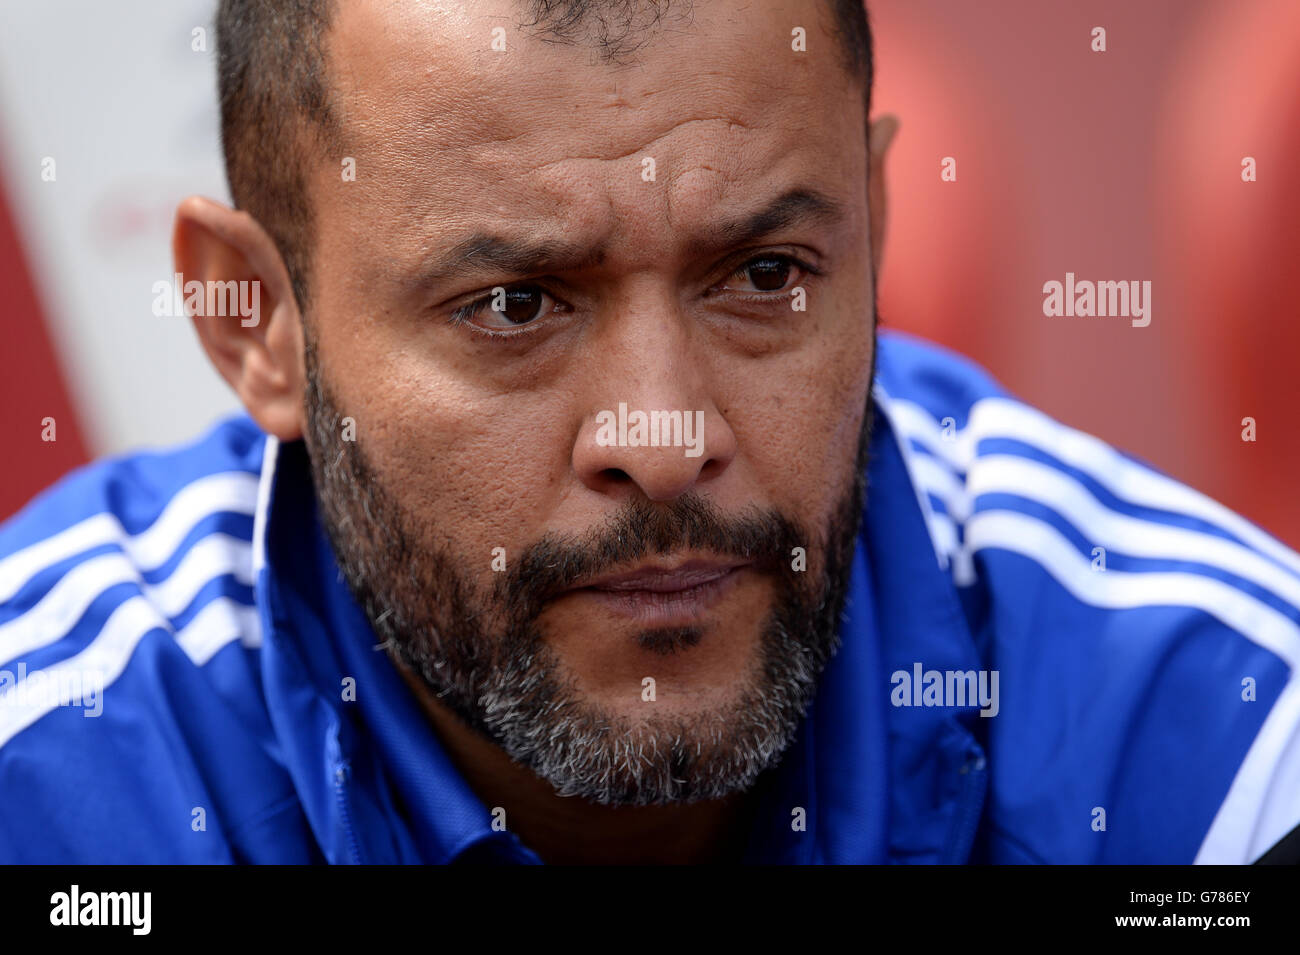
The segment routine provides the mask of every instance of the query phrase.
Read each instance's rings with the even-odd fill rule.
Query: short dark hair
[[[331,106],[324,43],[339,0],[220,0],[216,17],[221,133],[228,182],[235,207],[249,212],[267,230],[283,257],[300,310],[307,311],[312,213],[306,187],[307,170],[313,155],[334,152],[342,143],[342,126]],[[530,16],[523,24],[560,39],[569,39],[582,24],[594,17],[596,39],[606,59],[618,59],[626,52],[637,14],[648,7],[656,22],[674,0],[526,0]],[[840,35],[843,60],[848,73],[864,85],[864,100],[868,117],[873,74],[872,40],[864,0],[829,0]]]

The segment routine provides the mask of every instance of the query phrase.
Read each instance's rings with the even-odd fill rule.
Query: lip
[[[750,565],[746,561],[689,560],[675,565],[644,564],[628,572],[602,576],[582,583],[566,592],[594,599],[607,611],[649,627],[685,626],[699,622],[699,617],[721,600],[732,588],[743,570]]]
[[[628,572],[602,576],[576,585],[573,589],[591,589],[616,592],[643,591],[658,593],[670,593],[690,590],[720,579],[746,564],[740,561],[724,561],[697,559],[674,565],[643,565]]]

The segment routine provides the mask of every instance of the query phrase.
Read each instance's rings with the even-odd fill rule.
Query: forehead
[[[504,222],[562,218],[573,230],[612,226],[619,213],[681,220],[735,199],[734,191],[790,177],[797,170],[832,182],[865,167],[861,87],[844,69],[829,4],[804,0],[698,0],[655,21],[643,16],[631,24],[631,54],[609,63],[588,27],[565,41],[519,25],[522,6],[509,0],[442,2],[355,1],[342,3],[328,39],[330,77],[349,153],[358,164],[356,181],[333,193],[341,204],[389,214],[387,241],[394,252],[427,245],[429,235]],[[672,183],[650,202],[645,159],[654,160],[653,181]],[[792,49],[796,29],[806,34],[806,51]],[[615,15],[608,29],[618,35],[625,24]],[[374,236],[356,226],[356,242]]]
[[[343,0],[331,26],[328,43],[332,80],[352,105],[382,110],[389,117],[432,123],[452,146],[465,124],[476,128],[517,127],[533,105],[520,96],[569,105],[572,109],[645,105],[630,97],[652,97],[669,87],[693,94],[744,92],[765,102],[780,93],[811,94],[828,81],[843,87],[841,42],[828,4],[814,0],[696,0],[688,6],[677,0],[660,19],[636,12],[629,23],[618,10],[643,7],[646,1],[583,0],[593,11],[581,25],[557,37],[541,27],[519,26],[521,0]],[[614,35],[613,61],[609,60],[597,35]],[[792,49],[795,30],[804,32],[803,50]],[[629,96],[625,102],[613,94],[621,87]]]

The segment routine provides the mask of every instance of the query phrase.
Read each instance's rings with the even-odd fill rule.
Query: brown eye
[[[498,312],[495,307],[491,310],[511,325],[522,325],[537,318],[547,296],[543,290],[536,286],[524,286],[505,290],[504,307]]]
[[[780,291],[788,282],[792,264],[789,259],[776,256],[771,256],[753,260],[745,265],[737,274],[747,276],[754,287],[761,291]]]
[[[459,321],[471,321],[487,329],[507,329],[528,324],[542,317],[558,304],[543,288],[537,285],[520,285],[505,288],[500,292],[495,291],[456,310],[453,314],[453,319]]]
[[[803,275],[820,275],[820,271],[802,260],[790,255],[775,253],[764,253],[748,259],[723,282],[709,290],[709,294],[724,292],[736,293],[751,300],[770,299],[774,302],[791,292],[788,286],[797,285]]]

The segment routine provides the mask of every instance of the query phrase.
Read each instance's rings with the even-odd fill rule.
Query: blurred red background
[[[1094,433],[1229,505],[1295,547],[1300,545],[1300,312],[1296,291],[1300,270],[1300,8],[1296,0],[1159,0],[1052,3],[1029,0],[970,3],[951,0],[870,0],[878,69],[874,113],[893,112],[902,121],[887,169],[889,217],[880,292],[881,324],[909,330],[951,346],[984,364],[1013,392],[1074,427]],[[1143,329],[1118,318],[1050,318],[1043,315],[1043,283],[1071,272],[1080,278],[1152,281],[1152,321]],[[942,182],[939,162],[957,158],[957,182]],[[1258,181],[1242,182],[1242,158],[1256,159]],[[1091,50],[1092,29],[1106,28],[1107,52]],[[1256,442],[1241,440],[1245,417],[1256,419]]]
[[[1300,546],[1300,509],[1294,487],[1300,474],[1300,312],[1294,291],[1300,259],[1300,4],[1293,0],[1096,0],[1074,3],[1035,0],[870,0],[876,47],[875,112],[892,112],[902,120],[888,168],[890,210],[880,294],[882,324],[914,332],[959,349],[990,369],[1011,391],[1067,423],[1100,436],[1224,502],[1294,546]],[[0,198],[0,289],[6,317],[0,396],[5,466],[0,486],[0,518],[11,513],[40,488],[106,446],[89,428],[83,443],[77,424],[88,420],[87,397],[71,398],[55,338],[47,332],[50,304],[26,250],[25,229]],[[1123,319],[1045,318],[1042,285],[1069,271],[1081,278],[1152,281],[1152,322],[1140,329]],[[49,414],[59,418],[59,442],[41,442],[39,420]],[[957,182],[942,182],[939,163],[948,155],[957,159]],[[1242,182],[1241,161],[1249,155],[1257,161],[1258,182]],[[6,188],[39,188],[31,176],[9,176]],[[1092,51],[1092,29],[1106,28],[1107,51]],[[1242,418],[1257,421],[1257,441],[1242,441]],[[194,433],[208,424],[195,410]]]

